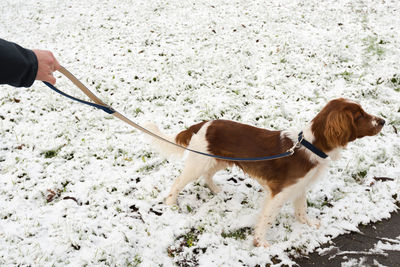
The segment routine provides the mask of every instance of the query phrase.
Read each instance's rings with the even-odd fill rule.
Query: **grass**
[[[54,157],[59,153],[55,150],[50,150],[43,152],[44,157],[47,158],[52,158]]]
[[[147,164],[144,166],[140,168],[135,172],[139,173],[147,173],[157,169],[160,166],[166,163],[167,161],[168,160],[164,160],[161,162],[151,164]],[[142,156],[142,160],[144,159]]]
[[[174,258],[174,262],[179,266],[198,266],[198,254],[206,252],[207,248],[201,248],[196,246],[199,240],[199,236],[204,232],[204,228],[200,227],[198,228],[191,228],[186,234],[178,236],[175,240],[175,244],[168,247],[167,250],[169,257]],[[186,253],[188,249],[192,249],[193,253],[190,254]]]
[[[398,74],[394,74],[389,80],[389,84],[393,87],[396,92],[400,92],[400,75]]]
[[[250,227],[244,227],[233,231],[225,233],[226,232],[222,232],[221,236],[224,238],[232,238],[236,240],[244,240],[250,235],[253,233],[253,229]]]
[[[46,150],[41,153],[40,155],[43,156],[48,159],[49,158],[51,158],[56,157],[61,150],[65,145],[61,145],[61,146],[55,149]]]
[[[352,177],[356,182],[361,183],[362,183],[368,172],[365,170],[361,170],[363,171],[360,171],[354,174],[352,174]]]
[[[366,52],[370,54],[378,56],[380,58],[384,55],[385,51],[385,50],[382,45],[384,45],[386,42],[382,40],[378,40],[378,38],[374,36],[371,36],[364,38],[363,41],[366,46]]]

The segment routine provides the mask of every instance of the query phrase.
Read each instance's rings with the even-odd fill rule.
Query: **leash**
[[[77,98],[65,93],[57,88],[51,84],[47,82],[43,81],[43,83],[56,92],[68,98],[81,103],[100,109],[109,114],[110,114],[137,129],[153,137],[188,151],[205,156],[223,160],[247,162],[252,161],[262,161],[278,159],[288,157],[295,153],[295,149],[300,147],[304,139],[301,132],[299,136],[298,140],[293,146],[283,153],[276,155],[262,157],[244,158],[240,158],[228,157],[210,154],[185,147],[170,141],[162,137],[157,135],[150,131],[135,123],[121,114],[110,106],[105,103],[99,98],[95,95],[81,82],[71,73],[65,68],[61,66],[59,71],[78,87],[81,91],[89,97],[94,103],[90,102]],[[306,141],[308,144],[312,145]]]
[[[303,136],[303,132],[300,132],[298,136],[298,143],[302,145],[311,151],[315,154],[324,159],[328,157],[328,155],[316,147],[306,140],[305,140]]]

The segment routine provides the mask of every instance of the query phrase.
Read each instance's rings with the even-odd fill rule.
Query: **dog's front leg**
[[[320,222],[318,219],[314,219],[308,218],[307,213],[307,208],[306,193],[304,190],[301,195],[294,200],[293,205],[294,203],[295,212],[295,216],[298,221],[302,223],[307,224],[310,226],[318,228],[320,227]]]
[[[286,192],[281,192],[274,196],[273,197],[268,191],[267,194],[264,205],[257,223],[255,227],[254,240],[253,242],[255,246],[259,246],[268,247],[269,245],[267,241],[265,240],[265,236],[268,230],[272,225],[274,223],[275,219],[284,203],[288,200],[289,196]]]

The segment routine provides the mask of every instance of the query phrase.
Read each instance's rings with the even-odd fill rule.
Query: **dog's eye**
[[[357,115],[355,119],[356,121],[364,117],[362,113],[361,113],[357,114]]]

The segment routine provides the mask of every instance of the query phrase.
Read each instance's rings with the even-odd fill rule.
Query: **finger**
[[[46,78],[46,81],[52,84],[53,85],[55,85],[56,81],[56,78],[54,76],[50,75]]]

